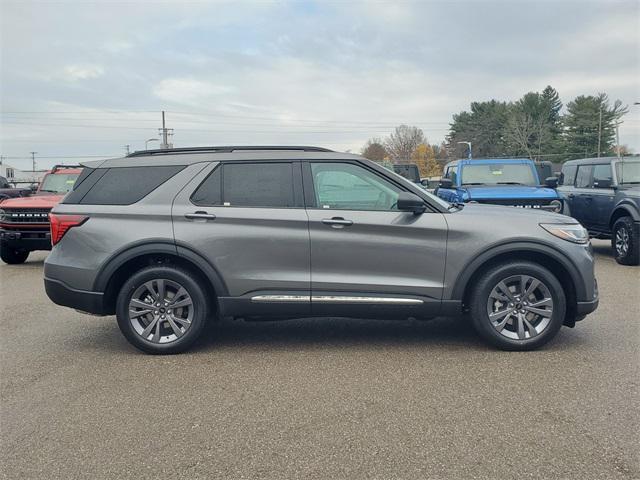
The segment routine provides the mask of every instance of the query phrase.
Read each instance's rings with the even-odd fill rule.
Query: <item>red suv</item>
[[[55,166],[50,172],[45,175],[36,192],[32,195],[27,197],[11,198],[0,201],[0,257],[6,264],[17,264],[24,263],[31,251],[40,250],[51,250],[51,244],[49,226],[49,212],[64,196],[73,187],[83,168],[64,166]]]

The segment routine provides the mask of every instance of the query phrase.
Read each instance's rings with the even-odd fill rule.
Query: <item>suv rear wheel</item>
[[[634,233],[632,217],[626,216],[618,219],[614,224],[612,238],[612,247],[614,251],[615,259],[619,264],[626,265],[638,265],[640,262],[640,240]]]
[[[0,258],[7,264],[20,264],[24,263],[27,259],[29,255],[29,251],[25,250],[17,249],[8,247],[5,243],[0,243]]]
[[[561,285],[557,279],[549,270],[536,264],[522,261],[506,263],[490,269],[481,276],[470,297],[470,307],[472,322],[478,334],[494,346],[504,350],[530,350],[540,347],[552,339],[563,325],[566,309],[566,299]]]
[[[170,354],[185,351],[195,342],[202,332],[207,318],[207,303],[205,293],[191,273],[178,268],[169,266],[152,266],[144,269],[136,273],[123,285],[117,298],[116,312],[119,328],[130,343],[144,352],[155,354]]]

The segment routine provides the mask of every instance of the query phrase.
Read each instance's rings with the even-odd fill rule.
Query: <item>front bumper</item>
[[[49,230],[9,229],[0,229],[0,241],[11,248],[31,251],[38,250],[51,250],[51,238]]]
[[[44,280],[46,294],[53,302],[59,305],[73,308],[80,311],[96,315],[108,315],[104,307],[104,294],[101,292],[97,292],[73,289],[65,284],[61,281],[52,279],[45,277]]]

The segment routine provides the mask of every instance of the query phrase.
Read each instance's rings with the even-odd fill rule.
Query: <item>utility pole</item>
[[[39,152],[36,152],[32,151],[31,153],[30,151],[32,158],[32,170],[34,173],[36,169],[36,165],[35,154]]]
[[[620,152],[619,133],[619,128],[620,122],[617,122],[616,125],[616,143],[617,157],[619,158],[621,157]]]
[[[160,145],[160,149],[169,149],[173,148],[173,144],[169,142],[169,137],[173,135],[173,129],[166,128],[165,117],[165,111],[162,111],[162,128],[158,129],[162,138],[162,142]]]
[[[601,139],[602,119],[602,103],[600,103],[599,114],[598,135],[598,146],[597,157],[600,158],[601,144]]]

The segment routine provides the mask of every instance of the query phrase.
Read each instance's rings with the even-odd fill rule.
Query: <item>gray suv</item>
[[[116,315],[121,332],[136,347],[148,353],[175,353],[188,349],[201,334],[207,320],[228,317],[274,319],[329,316],[397,319],[468,315],[477,332],[490,343],[505,350],[526,350],[541,346],[554,337],[563,324],[571,327],[598,307],[598,294],[591,249],[586,231],[572,218],[547,212],[492,205],[446,203],[398,175],[362,157],[313,147],[215,147],[136,152],[128,157],[87,163],[73,190],[51,211],[52,251],[45,263],[45,285],[48,296],[57,304],[100,315]]]

